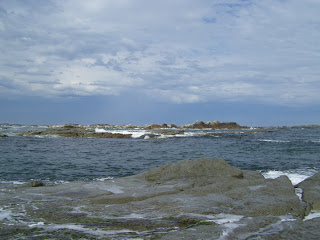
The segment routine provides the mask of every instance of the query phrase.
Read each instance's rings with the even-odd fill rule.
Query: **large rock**
[[[300,231],[299,227],[305,212],[304,206],[295,193],[294,188],[288,178],[284,176],[274,179],[266,179],[258,172],[240,170],[231,166],[225,161],[221,159],[194,159],[168,164],[134,176],[103,181],[83,182],[74,182],[37,188],[14,188],[14,191],[5,190],[0,192],[0,210],[5,214],[14,213],[15,229],[25,223],[31,226],[35,223],[49,231],[54,227],[55,233],[50,233],[45,239],[61,239],[65,237],[58,237],[56,231],[62,233],[68,225],[73,230],[105,234],[101,239],[125,239],[132,238],[155,239],[294,239],[294,234]],[[318,220],[312,222],[304,222],[304,226],[309,227],[309,232],[318,231],[311,235],[306,232],[307,236],[319,236]],[[21,212],[25,213],[18,227],[16,219]],[[97,239],[97,237],[85,235],[82,239]],[[3,235],[3,230],[0,223],[0,239]],[[19,234],[11,238],[22,238]],[[11,203],[9,210],[7,204]]]
[[[180,181],[185,178],[192,179],[203,177],[207,178],[222,177],[220,176],[243,178],[243,172],[240,170],[231,166],[225,161],[221,159],[198,159],[194,160],[183,160],[176,163],[170,163],[141,174],[139,176],[144,178],[148,180],[157,181],[164,181],[174,179]]]
[[[172,163],[159,167],[137,176],[154,183],[158,186],[170,184],[179,190],[185,204],[177,207],[183,212],[193,209],[194,212],[207,212],[237,214],[248,216],[274,215],[276,216],[290,214],[303,217],[305,212],[304,207],[296,196],[294,188],[290,180],[285,175],[276,179],[265,179],[259,172],[242,171],[229,165],[227,162],[221,159],[197,159],[195,160],[184,160],[176,163]],[[163,198],[162,201],[167,201]]]
[[[310,204],[311,208],[315,210],[320,210],[320,173],[316,173],[318,174],[313,175],[297,185],[297,187],[302,189],[303,191],[302,198],[306,203]]]
[[[118,203],[127,204],[136,209],[153,209],[152,215],[174,215],[184,213],[201,214],[205,213],[216,214],[224,213],[231,214],[237,214],[247,216],[262,216],[266,215],[277,216],[291,214],[295,216],[303,217],[305,213],[305,206],[301,204],[299,199],[290,180],[285,176],[274,179],[265,179],[259,172],[242,171],[229,165],[227,162],[221,159],[198,159],[194,160],[184,160],[176,163],[172,163],[159,167],[138,175],[114,181],[121,186],[125,186],[122,193],[93,197],[92,199],[94,203],[113,204]],[[126,207],[122,205],[119,209],[115,204],[113,210],[122,212]]]

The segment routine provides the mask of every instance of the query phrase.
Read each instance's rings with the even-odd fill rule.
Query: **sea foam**
[[[11,214],[12,216],[12,211],[10,210],[6,210],[2,208],[0,208],[0,221],[6,220],[10,220],[12,218]]]
[[[274,179],[284,175],[288,177],[292,183],[294,185],[295,185],[303,181],[307,178],[313,176],[317,171],[313,169],[309,169],[307,172],[307,170],[285,171],[272,170],[265,172],[262,173],[265,178],[269,178]]]

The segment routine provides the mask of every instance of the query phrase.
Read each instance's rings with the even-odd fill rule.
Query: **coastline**
[[[278,238],[289,239],[296,236],[303,236],[309,239],[320,236],[318,226],[320,219],[317,214],[320,209],[318,174],[295,186],[284,176],[273,179],[266,179],[258,172],[243,170],[233,167],[221,159],[197,159],[181,161],[176,163],[170,163],[137,175],[94,182],[74,182],[52,185],[45,185],[32,183],[23,185],[1,184],[1,193],[0,222],[1,236],[6,239],[14,239],[19,236],[24,236],[28,239],[39,235],[40,239],[53,238],[66,238],[72,235],[74,239],[192,239],[253,239],[257,238],[264,239]],[[302,199],[296,193],[297,189],[302,190]],[[309,195],[316,190],[316,195]]]

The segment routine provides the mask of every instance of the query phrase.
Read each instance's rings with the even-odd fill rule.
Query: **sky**
[[[164,123],[187,124],[198,120],[207,121],[236,122],[242,125],[255,126],[272,126],[311,124],[320,124],[320,0],[314,0],[160,0],[22,0],[0,0],[0,122],[31,124],[61,124],[68,123],[91,124],[99,123],[114,124],[137,124]]]

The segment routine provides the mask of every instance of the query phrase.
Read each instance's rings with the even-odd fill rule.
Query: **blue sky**
[[[89,1],[69,0],[36,0],[14,1],[0,0],[0,122],[37,124],[74,123],[146,124],[151,122],[184,124],[200,120],[234,121],[244,125],[277,125],[320,124],[320,43],[320,0],[213,0],[209,1],[179,0],[93,0]]]

